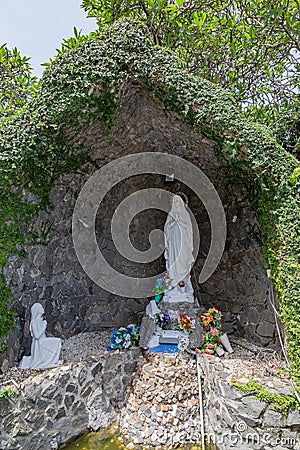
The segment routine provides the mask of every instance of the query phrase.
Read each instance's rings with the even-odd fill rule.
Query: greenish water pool
[[[62,450],[122,450],[126,449],[126,448],[121,438],[119,438],[115,435],[108,435],[107,431],[106,433],[100,432],[102,433],[90,433],[83,436],[78,439],[70,444],[62,448]],[[201,450],[201,447],[196,445],[187,445],[179,448],[186,450]],[[215,446],[206,447],[206,450],[216,450]]]
[[[124,449],[124,445],[121,443],[115,435],[108,436],[107,434],[99,433],[90,433],[80,437],[80,438],[64,447],[63,446],[63,450],[120,450]]]

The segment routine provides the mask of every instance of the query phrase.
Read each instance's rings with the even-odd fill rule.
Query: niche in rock
[[[192,281],[196,295],[205,309],[214,306],[222,310],[224,331],[245,337],[264,345],[274,344],[276,339],[273,314],[268,304],[268,282],[259,246],[252,234],[258,226],[254,213],[249,209],[249,202],[244,191],[232,183],[227,171],[215,156],[215,144],[197,134],[175,114],[166,110],[162,104],[153,100],[149,94],[139,88],[128,85],[121,93],[121,98],[108,143],[103,123],[95,123],[78,135],[78,145],[88,148],[92,163],[87,167],[85,172],[61,175],[51,190],[50,197],[53,206],[33,220],[33,229],[39,230],[45,222],[51,225],[47,246],[37,245],[27,248],[27,259],[13,254],[5,270],[5,276],[12,284],[13,298],[10,305],[16,309],[20,328],[14,330],[10,338],[9,359],[11,364],[20,359],[22,354],[30,349],[30,335],[29,331],[30,309],[34,302],[39,302],[43,305],[48,323],[47,331],[57,337],[66,338],[81,332],[109,329],[140,321],[149,300],[123,297],[108,292],[96,285],[86,274],[79,263],[75,252],[72,237],[72,217],[77,197],[84,184],[95,171],[111,161],[129,154],[155,151],[164,152],[182,157],[201,169],[214,185],[223,204],[227,222],[227,236],[225,250],[217,269],[203,285],[196,282],[209,250],[211,238],[211,228],[208,215],[201,201],[187,186],[179,182],[166,186],[162,175],[141,175],[128,178],[111,189],[99,207],[96,223],[96,231],[99,246],[108,262],[117,270],[127,275],[145,277],[159,273],[165,268],[163,256],[148,264],[137,264],[120,255],[112,242],[110,229],[111,219],[117,205],[130,194],[145,188],[167,189],[172,192],[183,192],[188,198],[189,206],[197,220],[200,236],[200,248],[192,273]],[[162,229],[167,213],[154,209],[149,209],[138,214],[130,225],[130,240],[140,252],[149,249],[149,234],[154,229]]]

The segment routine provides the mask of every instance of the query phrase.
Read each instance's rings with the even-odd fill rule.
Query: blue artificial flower
[[[110,346],[107,346],[106,349],[108,351],[112,351],[115,349]]]
[[[108,350],[127,348],[134,345],[138,340],[139,338],[140,326],[141,325],[131,324],[127,326],[127,328],[123,327],[113,330],[112,336],[110,339],[110,346],[107,347]]]

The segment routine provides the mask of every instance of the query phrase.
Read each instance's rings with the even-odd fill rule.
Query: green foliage
[[[97,37],[57,56],[45,71],[36,94],[22,111],[3,122],[0,128],[0,179],[6,180],[0,186],[0,194],[8,211],[14,202],[11,196],[17,186],[18,199],[12,208],[14,217],[24,215],[21,192],[37,196],[37,208],[45,207],[53,181],[63,172],[72,172],[83,169],[89,150],[74,148],[74,136],[92,122],[102,120],[110,128],[118,102],[118,92],[123,82],[129,80],[148,90],[168,108],[179,113],[197,132],[214,140],[219,144],[220,156],[229,168],[235,179],[247,188],[259,220],[267,257],[270,262],[287,337],[294,379],[300,381],[300,275],[299,271],[300,227],[300,178],[293,178],[299,165],[298,161],[282,148],[265,127],[249,122],[237,108],[236,103],[229,92],[190,73],[186,66],[168,49],[154,45],[151,37],[138,22],[125,21],[116,23]],[[7,238],[9,252],[1,248],[3,262],[19,238],[26,245],[23,238],[32,231],[26,219],[23,228],[9,230],[10,223],[3,223],[5,213],[1,219],[1,230]],[[30,209],[33,203],[27,202]]]
[[[293,173],[290,179],[291,183],[294,184],[297,182],[300,176],[300,167],[296,167],[298,168],[294,169]]]
[[[296,153],[299,149],[300,126],[299,119],[299,102],[300,12],[298,0],[282,0],[272,3],[268,0],[216,0],[212,2],[205,0],[192,1],[186,0],[82,0],[82,6],[90,17],[96,17],[100,28],[126,17],[141,21],[147,27],[155,43],[170,48],[177,53],[191,71],[225,88],[229,88],[236,100],[255,120],[272,126],[278,138],[287,149]]]
[[[10,330],[14,324],[15,312],[8,310],[8,303],[11,296],[11,292],[9,286],[7,286],[4,276],[1,273],[0,278],[0,319],[1,317],[0,326],[0,353],[4,350],[6,346],[6,339],[8,334]]]
[[[8,398],[17,396],[21,395],[19,393],[14,391],[9,388],[5,388],[0,390],[0,398]]]
[[[25,256],[24,245],[32,245],[36,243],[43,243],[43,229],[39,233],[29,226],[33,217],[40,208],[38,197],[33,204],[30,200],[31,198],[23,192],[21,186],[19,189],[12,187],[11,183],[6,180],[4,175],[0,183],[0,190],[2,197],[2,201],[0,205],[0,267],[5,266],[9,255],[14,254]]]
[[[257,399],[266,403],[273,404],[274,408],[281,411],[287,416],[289,409],[296,409],[300,410],[300,405],[295,395],[282,395],[270,392],[265,386],[261,385],[255,381],[250,378],[248,382],[245,386],[239,384],[235,382],[230,383],[237,388],[237,389],[246,393],[254,393]]]
[[[21,56],[20,52],[15,47],[13,50],[9,50],[4,43],[0,48],[0,117],[3,118],[15,113],[15,111],[21,108],[30,98],[34,93],[37,87],[37,79],[31,75],[31,68],[29,64],[29,58]]]

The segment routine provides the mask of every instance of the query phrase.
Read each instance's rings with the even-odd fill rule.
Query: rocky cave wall
[[[86,166],[87,173],[81,172],[60,176],[50,194],[52,206],[33,220],[33,228],[38,231],[46,224],[50,225],[47,245],[38,245],[27,248],[28,257],[24,259],[15,255],[11,256],[5,271],[6,279],[12,283],[13,295],[12,305],[18,313],[19,329],[14,330],[10,339],[9,359],[11,364],[21,357],[23,349],[28,353],[30,346],[29,328],[30,308],[34,302],[41,302],[45,308],[45,315],[48,322],[48,333],[65,338],[80,332],[123,326],[140,320],[149,299],[123,298],[106,292],[91,281],[80,266],[74,250],[71,231],[73,209],[80,190],[91,174],[108,162],[127,154],[150,151],[168,152],[184,158],[196,165],[206,174],[214,185],[222,201],[227,219],[227,239],[225,251],[217,269],[208,281],[201,285],[196,282],[209,250],[211,229],[209,219],[202,203],[190,189],[178,182],[166,187],[162,176],[150,175],[132,177],[117,185],[105,198],[99,209],[96,226],[99,245],[104,255],[114,267],[129,275],[137,273],[141,276],[153,275],[164,268],[164,261],[162,257],[150,264],[137,266],[120,256],[115,249],[110,233],[110,220],[115,208],[127,195],[147,187],[157,187],[175,192],[182,191],[188,196],[189,205],[197,220],[200,233],[200,250],[194,267],[192,279],[196,295],[205,308],[213,306],[220,308],[224,315],[223,322],[225,331],[238,334],[266,345],[272,344],[276,341],[273,314],[268,305],[268,282],[259,247],[252,234],[258,225],[244,191],[231,182],[228,173],[215,156],[215,144],[191,130],[176,113],[170,112],[160,103],[153,100],[150,95],[138,86],[127,85],[122,88],[120,105],[117,110],[111,133],[108,137],[100,120],[75,137],[74,147],[85,147],[94,161]],[[148,233],[154,228],[162,228],[167,214],[156,210],[149,210],[135,217],[131,227],[131,241],[140,250],[148,249]]]

